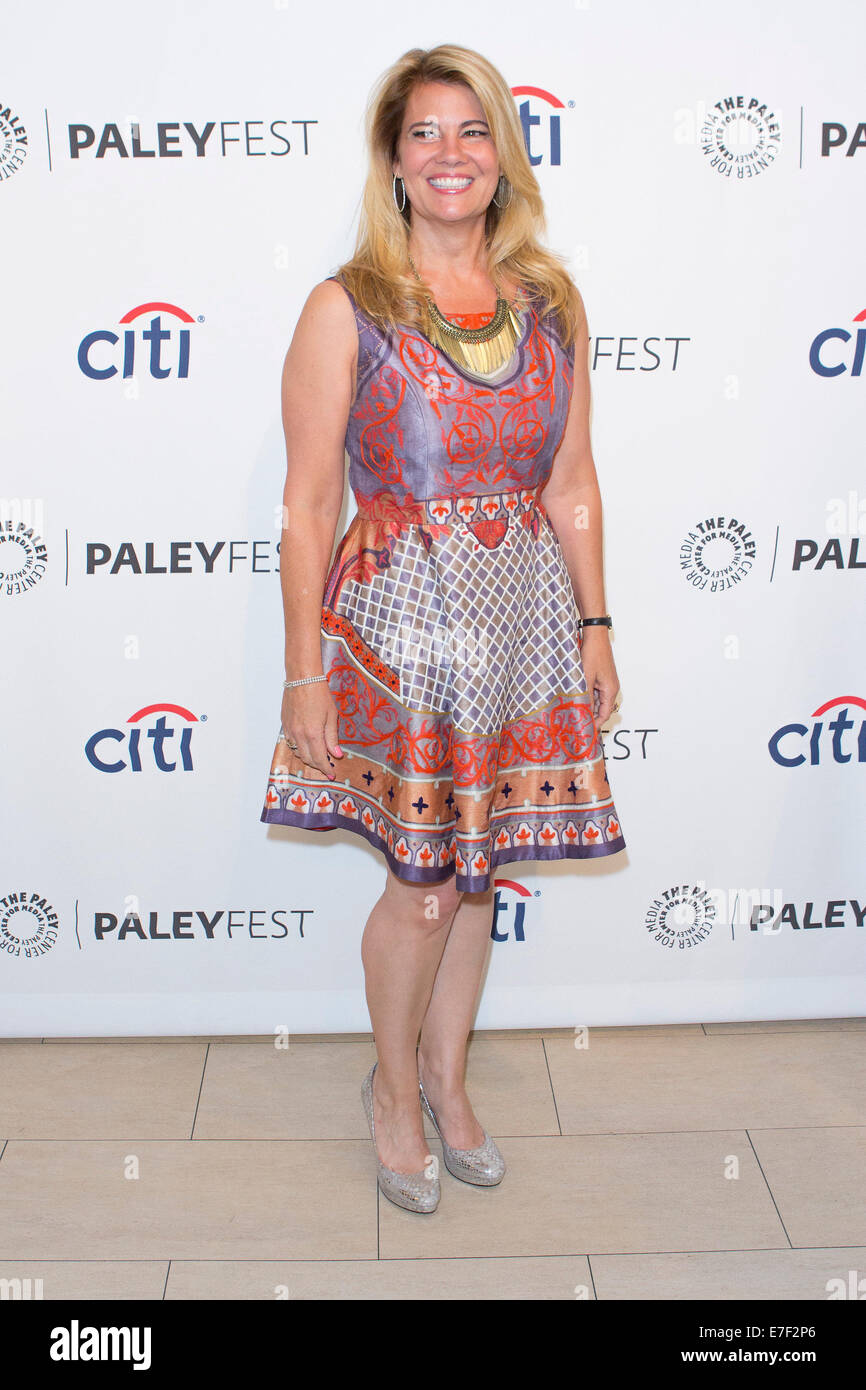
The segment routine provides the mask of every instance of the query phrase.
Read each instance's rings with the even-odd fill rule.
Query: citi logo
[[[523,885],[516,881],[507,879],[495,879],[495,887],[493,923],[490,937],[497,942],[507,941],[510,937],[515,941],[523,942],[525,938],[524,926],[527,902],[539,893],[534,894]]]
[[[809,352],[809,364],[814,373],[825,378],[836,377],[846,373],[854,377],[861,376],[866,349],[866,328],[860,326],[853,335],[849,328],[833,327],[820,331],[812,341]],[[853,324],[863,324],[866,319],[866,308],[852,319]],[[854,337],[853,351],[848,347]]]
[[[86,376],[94,380],[107,380],[121,373],[123,378],[133,378],[137,362],[146,364],[144,369],[152,378],[163,379],[173,375],[184,380],[189,375],[190,347],[190,324],[197,322],[187,311],[172,303],[154,301],[136,305],[122,316],[118,323],[124,326],[122,351],[114,351],[121,340],[121,335],[111,329],[94,330],[83,338],[78,349],[78,365]],[[164,315],[175,321],[163,324]]]
[[[551,166],[561,166],[561,119],[559,114],[565,107],[561,100],[546,90],[533,86],[517,86],[510,89],[514,98],[523,98],[517,105],[529,161],[534,166],[541,164],[545,158]],[[541,114],[536,114],[531,104],[532,100],[544,103],[548,109]],[[541,152],[533,153],[533,130],[538,127],[538,145]]]
[[[811,717],[814,722],[811,727],[801,723],[789,723],[775,731],[768,743],[770,755],[777,764],[784,767],[796,767],[808,764],[812,766],[819,765],[823,756],[826,761],[830,757],[835,763],[866,762],[866,719],[859,717],[859,729],[856,735],[852,732],[857,726],[857,719],[848,718],[850,706],[866,712],[866,700],[860,697],[848,695],[829,700],[814,711]],[[823,716],[839,706],[838,712],[832,719],[824,720]]]
[[[85,745],[86,758],[95,769],[103,773],[142,772],[144,763],[160,772],[193,771],[191,740],[194,725],[205,720],[207,716],[197,717],[185,708],[175,704],[154,704],[142,708],[129,717],[125,728],[104,728],[93,734]]]

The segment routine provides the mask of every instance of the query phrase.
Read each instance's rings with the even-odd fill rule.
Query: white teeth
[[[449,188],[460,188],[468,186],[472,182],[472,178],[443,178],[430,179],[429,181],[434,187]]]

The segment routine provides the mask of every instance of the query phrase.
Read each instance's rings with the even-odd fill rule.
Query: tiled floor
[[[565,1029],[475,1034],[470,1042],[467,1084],[478,1117],[499,1143],[509,1167],[502,1185],[486,1190],[458,1182],[441,1168],[442,1200],[432,1216],[403,1212],[379,1195],[359,1084],[376,1056],[370,1035],[293,1038],[278,1048],[273,1037],[0,1040],[0,1279],[27,1279],[43,1298],[244,1299],[828,1299],[828,1281],[855,1288],[866,1273],[866,1018],[593,1029],[584,1037]]]

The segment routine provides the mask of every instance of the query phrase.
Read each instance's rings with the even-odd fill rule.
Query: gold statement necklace
[[[524,325],[520,315],[502,296],[497,288],[496,308],[489,323],[478,329],[464,328],[452,322],[444,316],[430,296],[426,296],[430,326],[429,337],[458,367],[482,380],[491,380],[502,374],[514,355],[515,347],[522,334]],[[415,276],[420,282],[421,278],[410,255],[409,262]]]

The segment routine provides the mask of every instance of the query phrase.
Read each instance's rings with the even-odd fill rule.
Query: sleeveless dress
[[[626,844],[615,808],[583,672],[577,607],[562,549],[539,495],[552,469],[569,408],[575,360],[537,296],[525,290],[518,305],[525,322],[514,356],[492,386],[467,374],[413,325],[384,332],[353,303],[359,338],[356,394],[348,418],[345,444],[357,512],[337,546],[322,598],[321,665],[339,712],[334,782],[304,766],[280,735],[271,764],[260,821],[305,829],[353,831],[382,853],[395,875],[416,884],[437,884],[456,874],[456,889],[475,893],[492,887],[494,870],[504,862],[594,858],[619,852]]]

